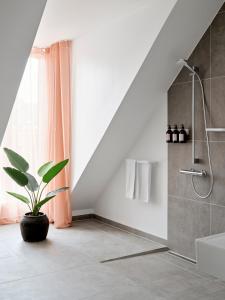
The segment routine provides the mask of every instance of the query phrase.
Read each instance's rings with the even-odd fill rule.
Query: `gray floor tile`
[[[158,246],[158,244],[103,224],[93,221],[75,222],[74,227],[63,230],[56,230],[51,225],[48,240],[38,243],[24,243],[20,236],[18,225],[0,226],[0,266],[1,270],[0,281],[0,300],[37,300],[59,300],[63,299],[84,300],[94,299],[99,300],[130,300],[135,299],[148,300],[205,299],[224,300],[225,283],[213,277],[200,273],[193,264],[165,253],[142,256],[103,264],[99,263],[99,259],[116,255],[121,255]]]

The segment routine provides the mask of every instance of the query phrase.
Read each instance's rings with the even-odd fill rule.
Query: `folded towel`
[[[151,183],[151,171],[152,167],[150,162],[146,161],[136,161],[136,165],[135,192],[135,199],[137,199],[147,203],[148,202],[150,201]]]
[[[135,179],[135,173],[136,165],[136,161],[132,159],[127,159],[126,162],[126,198],[133,199],[134,199]]]

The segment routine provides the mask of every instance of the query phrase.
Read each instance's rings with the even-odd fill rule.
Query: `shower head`
[[[189,65],[185,59],[180,59],[177,61],[177,65],[186,67],[188,69],[193,73],[196,73],[194,69],[195,68],[193,68]]]

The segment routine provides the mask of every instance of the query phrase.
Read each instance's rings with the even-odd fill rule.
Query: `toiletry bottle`
[[[179,142],[181,143],[185,143],[187,138],[186,133],[185,129],[184,131],[184,126],[182,123],[181,130],[179,132]]]
[[[172,137],[173,133],[171,129],[171,127],[172,126],[168,125],[168,130],[166,132],[166,141],[167,143],[171,143],[172,141]]]
[[[172,136],[172,139],[173,143],[179,143],[179,132],[177,128],[177,124],[176,126],[175,124]]]

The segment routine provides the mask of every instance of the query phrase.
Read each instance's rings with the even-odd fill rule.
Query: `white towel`
[[[147,203],[150,201],[151,183],[151,163],[147,161],[136,161],[136,165],[135,192],[135,199],[140,200]]]
[[[134,199],[135,179],[135,173],[136,165],[136,161],[132,159],[127,159],[126,162],[126,198],[133,199]]]

